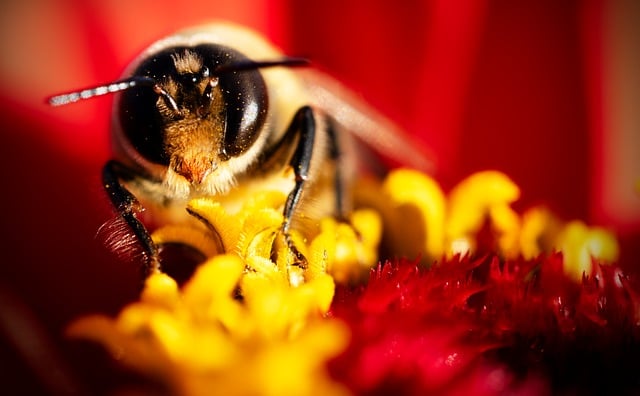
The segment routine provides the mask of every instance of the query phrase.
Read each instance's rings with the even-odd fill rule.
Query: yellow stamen
[[[617,240],[610,232],[598,227],[589,228],[582,221],[572,221],[565,226],[558,237],[558,248],[562,251],[564,258],[564,265],[565,273],[577,281],[581,281],[583,274],[590,276],[593,270],[593,260],[596,259],[603,262],[612,262],[618,259],[619,253],[619,248]]]
[[[472,242],[475,235],[482,227],[487,219],[491,220],[493,228],[499,235],[499,245],[504,255],[511,256],[517,254],[517,237],[519,230],[519,218],[511,208],[510,204],[519,198],[520,192],[518,187],[505,175],[496,171],[484,171],[472,175],[460,182],[449,194],[449,211],[446,223],[446,234],[450,249],[456,244],[456,250],[460,249],[461,241],[466,241],[465,243],[472,252],[476,245]]]
[[[446,208],[445,197],[439,185],[430,177],[416,171],[405,169],[400,169],[389,174],[383,185],[383,190],[390,198],[395,211],[394,221],[391,225],[392,245],[398,249],[398,253],[412,258],[426,254],[433,259],[439,259],[444,252],[444,227]]]

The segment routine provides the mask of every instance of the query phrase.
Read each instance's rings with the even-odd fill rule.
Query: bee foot
[[[285,254],[292,258],[293,261],[288,264],[305,269],[308,267],[308,262],[305,256],[302,254],[293,241],[289,233],[281,230],[277,232],[271,250],[271,260],[277,263],[279,254]]]

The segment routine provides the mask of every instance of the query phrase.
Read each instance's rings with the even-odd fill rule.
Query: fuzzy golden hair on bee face
[[[197,54],[190,50],[186,50],[182,53],[172,54],[171,57],[175,65],[176,71],[180,74],[193,74],[200,73],[202,69],[203,65],[203,61],[201,57]]]
[[[225,103],[218,82],[218,77],[210,75],[200,56],[192,51],[187,50],[170,55],[176,71],[176,75],[169,75],[161,84],[161,88],[172,101],[168,101],[162,96],[158,97],[156,104],[159,113],[164,120],[162,134],[164,154],[169,160],[163,183],[173,197],[186,198],[195,190],[215,191],[220,188],[208,186],[201,187],[206,177],[215,171],[223,160],[221,156],[223,149],[223,138],[226,126],[224,113]]]
[[[212,75],[208,67],[204,65],[201,56],[189,49],[169,55],[176,73],[170,73],[162,78],[155,90],[160,93],[157,102],[158,109],[167,123],[177,120],[196,118],[204,120],[212,113],[216,115],[216,110],[221,110],[224,105],[221,92],[218,86],[219,78]]]

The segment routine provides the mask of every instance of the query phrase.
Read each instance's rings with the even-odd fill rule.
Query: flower
[[[391,172],[383,182],[358,190],[367,209],[358,209],[348,224],[325,218],[317,235],[292,234],[292,240],[306,261],[302,266],[286,244],[278,244],[285,195],[267,190],[247,198],[235,213],[211,197],[191,200],[187,209],[198,221],[192,226],[165,226],[152,233],[157,244],[186,243],[210,257],[180,289],[175,280],[158,270],[148,278],[140,300],[125,307],[115,319],[97,315],[79,319],[68,329],[70,336],[95,340],[105,345],[117,361],[162,385],[173,394],[200,395],[215,387],[225,394],[381,394],[392,390],[405,394],[459,390],[496,392],[521,386],[547,391],[560,380],[522,352],[524,347],[544,362],[553,361],[555,355],[584,348],[577,336],[602,334],[604,338],[591,346],[603,354],[610,347],[620,347],[617,335],[630,336],[633,347],[640,319],[638,300],[628,278],[611,266],[617,255],[616,239],[607,231],[575,222],[563,223],[544,210],[534,209],[520,216],[510,206],[520,191],[506,175],[494,171],[474,173],[445,194],[433,178],[411,170],[401,169]],[[390,244],[397,239],[407,251],[425,251],[431,261],[403,259],[376,265],[365,280],[361,272],[376,263],[378,242]],[[413,235],[401,234],[406,213],[413,213],[412,225],[422,231]],[[573,259],[586,253],[592,261],[576,277]],[[514,361],[528,368],[523,380],[513,367]],[[382,241],[382,231],[409,236]],[[461,384],[461,377],[472,375],[475,381]],[[386,245],[384,251],[393,252],[399,247]],[[501,381],[490,379],[501,372]]]

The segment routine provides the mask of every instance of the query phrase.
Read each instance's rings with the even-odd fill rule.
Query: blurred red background
[[[114,259],[94,237],[99,226],[113,215],[102,193],[99,178],[101,166],[109,157],[108,136],[111,98],[104,97],[53,110],[44,104],[45,96],[114,79],[137,53],[154,40],[183,27],[222,18],[250,26],[266,34],[288,54],[308,56],[316,66],[332,74],[393,119],[436,154],[437,177],[446,189],[473,171],[491,168],[506,172],[523,190],[517,209],[544,202],[565,219],[578,218],[614,229],[623,243],[623,264],[629,268],[638,260],[640,220],[640,112],[636,111],[640,98],[640,6],[635,1],[474,0],[454,2],[435,0],[398,3],[358,0],[346,3],[336,1],[236,0],[195,0],[180,4],[174,1],[123,1],[42,0],[26,2],[12,1],[0,3],[0,137],[0,170],[2,178],[2,253],[0,283],[24,300],[57,339],[68,320],[88,311],[114,312],[137,294],[137,269]]]

